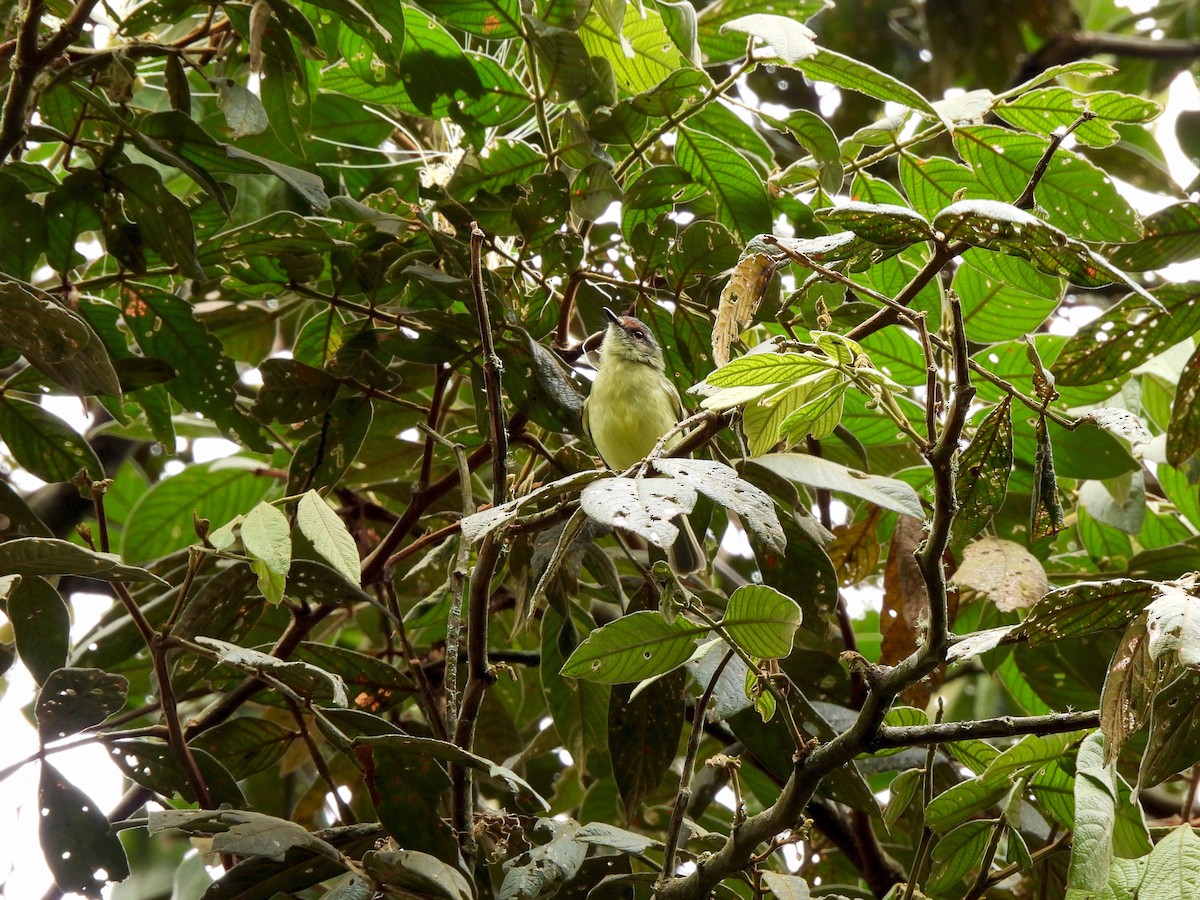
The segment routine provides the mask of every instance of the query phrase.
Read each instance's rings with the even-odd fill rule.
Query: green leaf
[[[141,238],[168,263],[178,266],[182,274],[192,278],[203,279],[204,273],[196,254],[196,244],[193,225],[187,207],[164,186],[158,171],[149,165],[135,164],[110,170],[108,174],[122,195],[126,212],[133,221],[139,225]]]
[[[246,553],[251,557],[251,565],[258,577],[258,587],[269,602],[276,604],[282,602],[286,577],[291,564],[291,545],[290,526],[286,516],[271,503],[259,502],[242,520],[240,528],[241,540]]]
[[[100,897],[102,889],[110,882],[121,881],[129,875],[129,865],[121,842],[111,830],[107,817],[95,801],[70,782],[50,763],[42,761],[37,803],[43,814],[39,818],[39,835],[44,856],[57,885],[63,892],[74,892],[89,897]]]
[[[212,836],[212,847],[214,852],[266,858],[281,862],[288,850],[294,847],[302,848],[335,861],[339,860],[338,852],[334,847],[294,822],[256,812],[240,810],[164,810],[150,812],[148,831],[153,835],[166,830],[175,829],[191,834]]]
[[[202,412],[224,430],[236,436],[249,448],[263,452],[268,450],[257,424],[239,405],[235,385],[239,379],[234,363],[224,354],[220,343],[194,315],[193,307],[185,300],[153,286],[127,284],[123,290],[124,319],[145,356],[165,359],[177,372],[177,376],[166,383],[167,390],[187,409]]]
[[[889,510],[923,520],[925,515],[918,494],[907,484],[899,480],[865,473],[819,457],[799,454],[773,454],[753,460],[754,464],[767,469],[787,479],[817,488],[847,493]]]
[[[628,686],[614,686],[610,699],[607,736],[613,771],[620,797],[626,809],[637,809],[642,800],[654,794],[675,759],[684,722],[684,704],[680,702],[687,680],[686,672],[677,671],[653,682],[633,696],[633,688]]]
[[[269,768],[280,759],[296,737],[295,732],[271,720],[252,716],[241,716],[222,723],[191,740],[189,744],[192,748],[204,751],[219,759],[234,779],[241,780]]]
[[[816,55],[799,61],[793,65],[812,80],[826,82],[860,93],[883,102],[894,102],[909,108],[936,115],[934,108],[920,93],[892,76],[860,61],[825,48],[820,48]]]
[[[124,676],[93,668],[59,668],[49,675],[39,690],[34,708],[40,738],[44,742],[63,738],[99,724],[125,705],[129,684]]]
[[[979,777],[957,783],[936,796],[925,810],[925,824],[935,832],[944,833],[996,805],[1009,790],[1008,786],[988,782]]]
[[[1200,257],[1200,204],[1188,201],[1165,207],[1143,219],[1143,239],[1132,243],[1105,247],[1105,253],[1113,264],[1124,270],[1139,272],[1157,269],[1174,263],[1187,261]]]
[[[197,643],[213,649],[220,663],[250,674],[266,674],[274,677],[302,697],[326,701],[335,707],[344,708],[349,706],[345,683],[342,678],[307,662],[284,660],[259,651],[240,647],[234,644],[208,637],[200,636],[195,639]]]
[[[1048,221],[1069,233],[1087,240],[1120,242],[1140,240],[1142,233],[1137,215],[1104,172],[1078,155],[1060,148],[1055,153],[1035,192],[1036,199],[1046,211]],[[957,129],[954,134],[955,146],[983,184],[997,196],[1013,200],[1021,195],[1038,165],[1048,145],[1048,141],[1035,135],[1018,133],[996,126],[982,125]]]
[[[176,755],[166,741],[159,739],[130,739],[110,742],[107,747],[114,763],[133,782],[168,797],[177,794],[189,802],[196,802],[187,777]],[[208,787],[214,802],[240,806],[245,804],[245,798],[229,771],[209,753],[193,747],[191,751],[201,775]]]
[[[778,659],[790,655],[794,635],[802,620],[801,609],[795,601],[772,588],[762,585],[745,585],[734,591],[730,598],[721,623],[735,643],[749,655],[762,659]]]
[[[1181,373],[1172,404],[1170,420],[1167,430],[1167,442],[1166,451],[1167,461],[1174,467],[1182,467],[1200,448],[1200,350],[1196,350],[1188,359]]]
[[[13,230],[7,233],[4,241],[0,242],[0,271],[19,279],[28,280],[32,277],[37,261],[47,247],[46,218],[42,205],[28,198],[25,184],[8,173],[0,173],[0,221]]]
[[[729,32],[724,29],[725,23],[750,14],[770,14],[785,16],[797,22],[803,22],[832,5],[826,0],[733,0],[719,0],[702,8],[697,18],[699,44],[709,66],[736,61],[746,56],[747,43],[741,32]]]
[[[598,219],[613,203],[621,199],[621,189],[613,177],[611,167],[603,162],[595,162],[582,169],[571,184],[571,197],[572,211],[580,218],[586,221]]]
[[[103,224],[100,211],[104,204],[103,182],[98,174],[89,170],[80,170],[67,175],[61,184],[48,194],[45,201],[45,216],[47,236],[46,255],[47,264],[64,274],[85,261],[74,246],[80,235],[86,232],[101,231]]]
[[[373,879],[396,888],[403,893],[443,900],[470,900],[474,896],[470,883],[460,870],[451,866],[432,855],[414,850],[370,850],[363,857],[363,870]]]
[[[1022,626],[1032,646],[1036,647],[1051,641],[1093,632],[1124,627],[1149,605],[1156,592],[1156,582],[1131,579],[1117,579],[1103,582],[1085,582],[1050,592],[1031,609]]]
[[[991,835],[998,822],[994,820],[982,819],[963,823],[952,829],[939,840],[933,850],[931,871],[923,886],[926,892],[939,894],[956,887],[965,875],[976,867],[977,863],[983,859]]]
[[[82,469],[93,479],[103,478],[103,466],[88,441],[61,419],[38,404],[8,396],[0,396],[0,433],[16,461],[29,472],[47,482],[69,482]]]
[[[464,156],[447,187],[449,194],[462,201],[471,201],[480,190],[496,193],[506,186],[525,182],[532,176],[544,170],[546,162],[540,150],[523,141],[499,139],[490,144],[486,157],[469,152]]]
[[[16,349],[37,369],[77,394],[103,394],[118,397],[121,393],[120,384],[104,343],[87,322],[75,313],[46,298],[40,298],[16,282],[0,279],[0,306],[5,312],[0,318],[0,345]]]
[[[242,85],[229,78],[217,79],[218,105],[225,117],[231,137],[235,139],[261,133],[269,127],[267,112],[258,96]]]
[[[1187,823],[1173,829],[1158,843],[1150,854],[1142,880],[1137,892],[1138,900],[1187,900],[1194,892],[1194,886],[1200,882],[1200,840]]]
[[[720,138],[702,131],[682,127],[678,130],[675,151],[675,162],[697,182],[706,186],[716,201],[718,219],[745,243],[754,235],[771,231],[771,216],[768,198],[761,179],[752,165],[732,146]]]
[[[980,532],[1002,506],[1006,495],[1013,457],[1011,406],[1010,398],[1006,398],[979,423],[972,441],[959,457],[955,488],[959,508],[952,524],[951,545],[960,547]]]
[[[841,153],[837,138],[827,122],[819,115],[807,110],[796,110],[789,113],[785,120],[763,115],[764,121],[781,131],[786,131],[812,154],[811,160],[801,160],[793,166],[815,163],[818,168],[818,182],[825,191],[831,194],[839,192],[844,179],[844,171],[841,159]],[[786,179],[787,175],[780,175],[781,179]]]
[[[310,490],[301,497],[297,508],[296,525],[312,544],[317,553],[350,582],[356,585],[360,584],[360,566],[358,548],[344,522],[315,490]]]
[[[445,24],[478,36],[494,40],[516,37],[521,34],[521,12],[518,0],[428,0],[421,5]]]
[[[1147,309],[1144,301],[1135,295],[1126,298],[1080,329],[1070,338],[1052,366],[1056,377],[1064,385],[1088,385],[1123,375],[1140,365],[1152,356],[1185,339],[1200,329],[1200,283],[1175,283],[1161,286],[1151,293],[1164,309]]]
[[[263,361],[259,368],[263,381],[252,411],[256,417],[265,422],[278,421],[288,423],[296,423],[315,418],[327,409],[336,397],[340,384],[336,378],[323,370],[291,359],[274,358]]]
[[[289,466],[287,492],[293,494],[312,489],[320,489],[333,486],[343,479],[359,454],[374,418],[373,408],[370,401],[360,397],[353,397],[336,401],[330,406],[320,432],[306,439],[298,446]]]
[[[578,644],[578,632],[575,618],[569,624],[552,608],[547,608],[542,616],[540,645],[542,656],[540,671],[541,688],[547,704],[547,708],[559,737],[578,765],[590,771],[603,771],[608,764],[607,723],[609,688],[584,679],[564,678],[560,672],[567,657]]]
[[[16,584],[9,588],[6,604],[6,613],[13,627],[18,654],[37,684],[43,684],[55,670],[65,665],[70,644],[70,614],[61,596],[44,578],[36,576],[17,576]]]
[[[651,7],[645,7],[641,15],[625,16],[619,35],[594,7],[579,30],[579,35],[591,56],[603,58],[610,64],[618,86],[632,94],[639,94],[654,88],[687,63],[672,41],[659,12]]]
[[[1193,671],[1186,671],[1157,693],[1153,700],[1146,748],[1140,762],[1138,776],[1138,790],[1158,784],[1176,774],[1186,770],[1200,760],[1200,749],[1193,738],[1200,723],[1200,707],[1194,702],[1200,683],[1200,677]]]
[[[899,165],[900,178],[912,207],[927,218],[931,218],[961,197],[970,197],[991,196],[979,183],[969,168],[944,157],[935,157],[924,159],[903,153]]]
[[[734,359],[707,376],[706,383],[714,387],[731,387],[788,384],[819,372],[827,372],[830,367],[830,360],[812,354],[790,353],[784,354],[763,352],[750,354]]]
[[[0,571],[10,575],[55,575],[76,574],[107,581],[147,582],[167,585],[161,578],[141,568],[123,564],[120,558],[114,554],[96,552],[64,540],[48,538],[29,537],[10,540],[0,544]]]
[[[271,487],[270,482],[254,472],[258,465],[249,460],[237,457],[192,466],[155,484],[134,504],[122,534],[122,553],[126,558],[144,560],[161,557],[196,542],[193,514],[209,519],[213,529],[218,528],[257,503]]]
[[[1016,257],[971,248],[963,257],[963,264],[955,271],[952,288],[960,298],[966,330],[971,341],[987,343],[1016,339],[1036,332],[1043,321],[1055,311],[1062,295],[1062,280],[1042,273]]]
[[[607,684],[632,683],[670,672],[687,662],[696,649],[696,637],[708,630],[681,617],[668,624],[657,611],[639,611],[619,618],[593,631],[571,654],[561,669],[562,675]]]
[[[906,207],[892,204],[876,203],[850,202],[836,207],[831,207],[818,211],[817,217],[833,229],[852,231],[860,237],[873,243],[890,246],[901,246],[931,240],[933,235],[933,229],[923,216]]]
[[[720,31],[746,34],[759,39],[770,45],[779,59],[786,64],[793,64],[816,55],[819,49],[815,42],[816,34],[806,26],[795,20],[786,16],[763,13],[755,13],[728,20],[720,25]]]

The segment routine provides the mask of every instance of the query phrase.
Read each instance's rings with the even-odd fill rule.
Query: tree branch
[[[988,719],[914,726],[881,726],[867,749],[873,751],[887,749],[988,738],[1011,737],[1030,734],[1045,735],[1099,727],[1099,710],[1092,710],[1023,717],[1006,716]]]

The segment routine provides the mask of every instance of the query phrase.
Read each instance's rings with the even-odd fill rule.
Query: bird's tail
[[[668,550],[668,561],[672,569],[677,575],[684,576],[704,569],[707,563],[705,553],[692,528],[686,516],[679,516],[675,522],[679,529],[679,534],[675,542]]]

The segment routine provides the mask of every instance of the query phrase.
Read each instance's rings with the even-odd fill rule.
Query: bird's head
[[[638,318],[630,316],[619,316],[606,306],[603,311],[609,322],[600,352],[602,360],[611,354],[624,361],[641,363],[661,368],[663,364],[663,354],[654,336],[647,326]]]

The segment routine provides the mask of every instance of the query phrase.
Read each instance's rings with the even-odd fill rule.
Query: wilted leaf
[[[1041,563],[1028,550],[1014,542],[990,536],[986,536],[967,545],[963,553],[962,562],[952,578],[953,583],[982,594],[1003,613],[1030,607],[1045,595],[1049,588],[1049,583]]]

